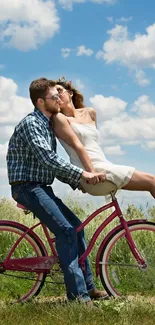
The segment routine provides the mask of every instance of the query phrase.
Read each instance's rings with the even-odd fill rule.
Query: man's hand
[[[98,183],[103,182],[106,180],[106,174],[104,172],[92,173],[84,171],[83,172],[81,177],[86,183],[91,184],[93,184],[94,185]]]

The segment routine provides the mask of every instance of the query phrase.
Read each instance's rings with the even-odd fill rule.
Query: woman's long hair
[[[76,109],[85,107],[84,100],[84,96],[74,87],[70,81],[66,81],[64,77],[61,78],[56,81],[56,84],[60,85],[67,90],[73,93],[73,97],[72,98],[73,104]]]

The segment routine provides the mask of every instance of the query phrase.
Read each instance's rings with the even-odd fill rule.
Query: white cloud
[[[144,149],[149,150],[154,150],[155,148],[155,139],[154,141],[150,141],[146,142],[143,146]]]
[[[87,49],[85,45],[80,45],[82,46],[78,46],[76,49],[66,48],[62,48],[61,51],[62,56],[65,58],[69,57],[71,52],[73,51],[76,52],[76,56],[83,56],[83,55],[87,56],[91,56],[94,52],[92,49],[88,48]]]
[[[133,117],[129,115],[127,113],[118,117],[115,117],[111,120],[107,120],[100,124],[99,129],[101,134],[100,138],[103,139],[103,144],[107,139],[107,144],[111,139],[113,143],[113,144],[118,143],[118,141],[122,143],[124,142],[127,144],[129,140],[129,142],[133,141],[137,141],[143,145],[143,141],[150,140],[154,140],[155,138],[155,127],[154,129],[155,122],[155,118],[153,117],[147,118]]]
[[[3,125],[3,127],[1,123],[0,125],[0,139],[4,139],[2,140],[5,141],[12,135],[14,128],[14,126],[12,125]]]
[[[102,95],[95,95],[94,97],[90,97],[89,99],[94,108],[96,109],[99,115],[100,118],[101,116],[103,120],[108,119],[118,115],[122,112],[124,112],[127,105],[128,104],[124,101],[118,98],[110,96],[111,97],[105,97]]]
[[[54,2],[53,0],[44,1],[42,0],[26,0],[28,1],[22,0],[0,0],[0,38],[1,44],[3,41],[5,46],[10,46],[23,51],[27,51],[31,49],[35,49],[43,43],[48,39],[52,38],[59,29],[59,19]]]
[[[117,21],[122,22],[127,22],[132,21],[133,17],[131,16],[129,17],[122,17],[118,19],[117,20]]]
[[[136,113],[138,116],[147,118],[148,117],[154,117],[155,115],[155,106],[150,100],[148,96],[144,95],[141,96],[134,102],[131,110],[132,112],[136,112]]]
[[[1,179],[0,192],[0,196],[4,196],[4,188],[5,184],[8,184],[6,165],[6,156],[8,144],[8,141],[13,132],[15,124],[16,124],[26,115],[33,110],[33,106],[28,98],[17,95],[18,87],[16,83],[11,79],[0,76],[0,133],[0,175]],[[6,195],[8,195],[9,187],[10,186],[6,186]]]
[[[115,19],[117,22],[126,23],[132,21],[133,17],[131,16],[127,17],[123,17]],[[113,23],[114,22],[114,18],[112,16],[108,16],[110,17],[107,17],[107,19],[109,23]]]
[[[17,91],[18,87],[16,83],[11,79],[0,76],[0,103],[1,101],[0,110],[0,123],[1,125],[5,124],[5,126],[3,126],[3,132],[1,134],[6,140],[6,137],[10,135],[11,131],[10,125],[14,125],[15,124],[19,121],[26,115],[33,110],[33,107],[30,100],[28,98],[20,96],[17,95]]]
[[[2,161],[5,157],[7,152],[8,142],[7,142],[3,144],[0,144],[0,160]]]
[[[8,183],[7,176],[6,160],[6,156],[8,144],[8,142],[4,143],[6,144],[0,144],[0,173],[1,181],[0,186],[5,185],[2,183]]]
[[[109,17],[107,17],[108,22],[113,23],[113,17],[111,16]]]
[[[112,90],[113,89],[117,91],[120,89],[118,85],[116,84],[112,84],[111,88],[112,86]]]
[[[6,177],[7,175],[7,169],[5,168],[0,168],[0,177]]]
[[[68,10],[72,10],[74,4],[79,4],[83,3],[90,2],[98,4],[109,4],[109,5],[113,4],[117,2],[117,0],[58,0],[59,4],[65,9]]]
[[[82,90],[86,87],[85,86],[81,81],[80,79],[76,79],[75,84],[78,90]]]
[[[122,150],[120,146],[121,145],[115,145],[117,146],[112,146],[104,147],[104,153],[110,155],[116,155],[118,156],[126,154],[124,153],[126,152]]]
[[[91,56],[93,54],[93,50],[88,48],[87,49],[85,45],[80,45],[82,46],[78,46],[77,49],[77,54],[75,55],[79,56],[86,55],[87,56]]]
[[[104,148],[108,154],[113,151],[116,155],[121,155],[126,153],[118,146],[125,145],[135,145],[139,144],[144,148],[150,150],[154,148],[155,134],[155,127],[154,129],[155,121],[155,106],[150,100],[148,96],[144,95],[140,96],[133,104],[130,109],[126,110],[127,106],[127,103],[119,98],[113,97],[105,97],[102,95],[96,95],[89,99],[92,105],[96,110],[97,114],[97,118],[99,133],[99,139],[100,143]],[[110,146],[110,152],[107,151]]]
[[[135,79],[138,84],[142,86],[146,86],[150,84],[150,80],[145,77],[145,72],[143,70],[139,69],[140,70],[136,70],[135,75]]]
[[[98,52],[96,56],[98,59],[102,59],[106,61],[106,63],[112,63],[116,62],[127,67],[132,71],[134,71],[136,80],[140,85],[144,86],[149,84],[149,80],[146,78],[143,70],[147,68],[155,68],[155,24],[146,27],[146,34],[140,34],[136,33],[134,37],[130,37],[127,26],[117,25],[112,29],[108,31],[109,39],[103,45],[103,50]]]
[[[10,195],[10,186],[8,180],[7,172],[6,161],[6,156],[8,144],[8,142],[4,143],[6,144],[0,144],[0,180],[1,178],[0,187],[0,198],[5,197],[11,196]]]
[[[61,51],[62,56],[65,58],[69,57],[72,50],[73,49],[67,48],[62,48]]]

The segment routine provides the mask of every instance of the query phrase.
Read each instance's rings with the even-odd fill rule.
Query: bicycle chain
[[[16,278],[25,279],[32,281],[36,280],[36,278],[25,277],[19,276],[8,274],[0,273],[4,276],[7,276]],[[45,283],[56,284],[64,284],[64,282],[57,282],[53,281],[55,282],[49,281],[45,281]],[[42,280],[38,280],[38,282],[42,282]]]

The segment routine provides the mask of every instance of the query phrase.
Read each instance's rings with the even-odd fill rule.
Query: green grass
[[[9,301],[13,297],[16,290],[23,290],[23,286],[18,279],[12,279],[11,283],[4,278],[1,278],[0,287],[0,325],[33,324],[43,325],[52,324],[56,325],[60,324],[65,325],[84,324],[98,325],[102,324],[107,325],[151,325],[155,324],[155,299],[151,297],[154,296],[155,288],[154,284],[155,280],[154,274],[148,281],[151,285],[149,291],[145,290],[146,280],[142,281],[142,285],[144,291],[142,296],[138,296],[136,292],[136,276],[132,273],[129,278],[127,285],[131,290],[132,295],[125,298],[111,299],[109,301],[95,302],[95,307],[91,308],[77,302],[69,303],[63,303],[59,301],[55,301],[54,297],[65,296],[65,289],[63,285],[59,286],[57,285],[45,284],[39,296],[32,301],[24,304],[9,305]],[[30,227],[39,220],[34,220],[32,215],[25,215],[21,210],[16,208],[14,202],[4,199],[0,201],[0,219],[13,220],[24,224]],[[134,219],[145,218],[144,213],[142,209],[138,209],[133,206],[129,206],[125,214],[128,220]],[[91,238],[92,234],[98,226],[107,215],[107,212],[97,217],[86,229],[87,241]],[[90,257],[93,273],[95,274],[94,264],[95,256],[101,242],[106,234],[117,222],[116,220],[105,232],[101,234],[92,252]],[[78,205],[68,200],[67,204],[70,206],[81,219],[85,219],[89,211],[85,211]],[[149,241],[150,255],[154,252],[155,243],[154,238],[141,236],[140,243],[145,250],[145,240]],[[127,262],[130,258],[122,241],[118,250],[114,255],[117,253],[118,257],[124,257]],[[1,240],[0,257],[5,251],[6,247],[11,244],[10,238]],[[147,211],[148,219],[155,222],[155,207]],[[20,255],[29,253],[28,248],[21,244]],[[46,244],[45,238],[42,231],[38,228],[36,231]],[[103,289],[101,282],[94,277],[97,287]],[[5,292],[6,285],[8,285],[8,291]],[[90,207],[87,208],[90,212]],[[133,286],[134,288],[134,295],[133,292]]]
[[[151,304],[149,300],[145,300],[142,298],[136,298],[132,301],[122,300],[113,300],[105,302],[96,303],[95,307],[91,308],[87,306],[75,302],[66,304],[51,302],[49,298],[49,300],[41,300],[37,302],[26,303],[22,305],[17,305],[7,306],[1,302],[0,309],[0,321],[1,325],[18,325],[16,324],[24,325],[28,324],[31,325],[35,324],[42,325],[54,324],[55,325],[75,325],[79,324],[86,325],[90,324],[93,325],[155,325],[155,308],[154,303]]]

